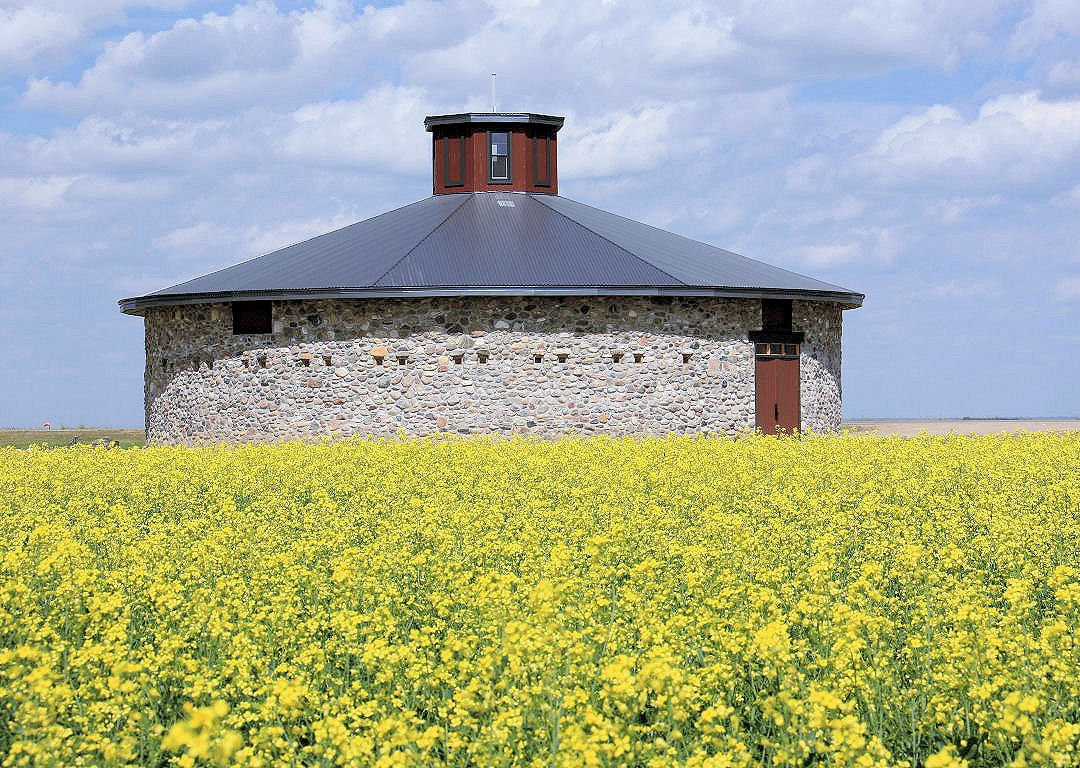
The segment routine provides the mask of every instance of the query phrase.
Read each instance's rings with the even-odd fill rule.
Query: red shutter
[[[464,186],[465,181],[465,138],[461,136],[448,136],[443,139],[444,145],[444,187]]]
[[[537,136],[532,139],[532,153],[534,173],[533,182],[535,186],[551,186],[551,178],[550,138],[546,136]]]

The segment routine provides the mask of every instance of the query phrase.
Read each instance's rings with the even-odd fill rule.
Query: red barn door
[[[756,356],[756,425],[764,434],[775,435],[778,429],[789,435],[800,427],[799,371],[799,357]]]

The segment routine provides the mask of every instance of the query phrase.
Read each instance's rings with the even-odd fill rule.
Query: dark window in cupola
[[[489,183],[512,183],[510,132],[488,132],[489,156]]]
[[[232,303],[233,335],[262,334],[268,334],[272,332],[272,303],[268,301],[246,301]]]
[[[532,138],[532,157],[534,172],[533,185],[538,186],[550,186],[552,182],[551,175],[551,149],[552,137],[540,135]]]

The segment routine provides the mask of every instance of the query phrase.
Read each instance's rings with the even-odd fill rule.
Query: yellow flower
[[[925,768],[964,768],[968,765],[967,761],[957,757],[954,745],[949,745],[934,754],[927,757],[923,764]]]
[[[530,440],[386,440],[124,451],[0,449],[0,691],[7,725],[0,737],[4,765],[480,765],[535,766],[622,765],[748,768],[759,764],[961,768],[965,761],[1068,768],[1080,764],[1080,725],[1070,721],[1067,703],[1080,700],[1080,578],[1074,550],[1080,535],[1080,433],[897,439],[856,436]],[[957,744],[927,755],[925,745]]]

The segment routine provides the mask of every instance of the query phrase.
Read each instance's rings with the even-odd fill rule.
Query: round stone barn
[[[861,294],[621,217],[558,195],[557,135],[564,118],[530,113],[473,113],[427,117],[425,124],[433,136],[433,195],[410,205],[157,292],[120,301],[122,311],[145,318],[145,423],[148,440],[167,443],[309,439],[327,435],[529,434],[547,436],[574,434],[648,435],[837,429],[841,418],[841,331],[843,310],[862,305]]]

